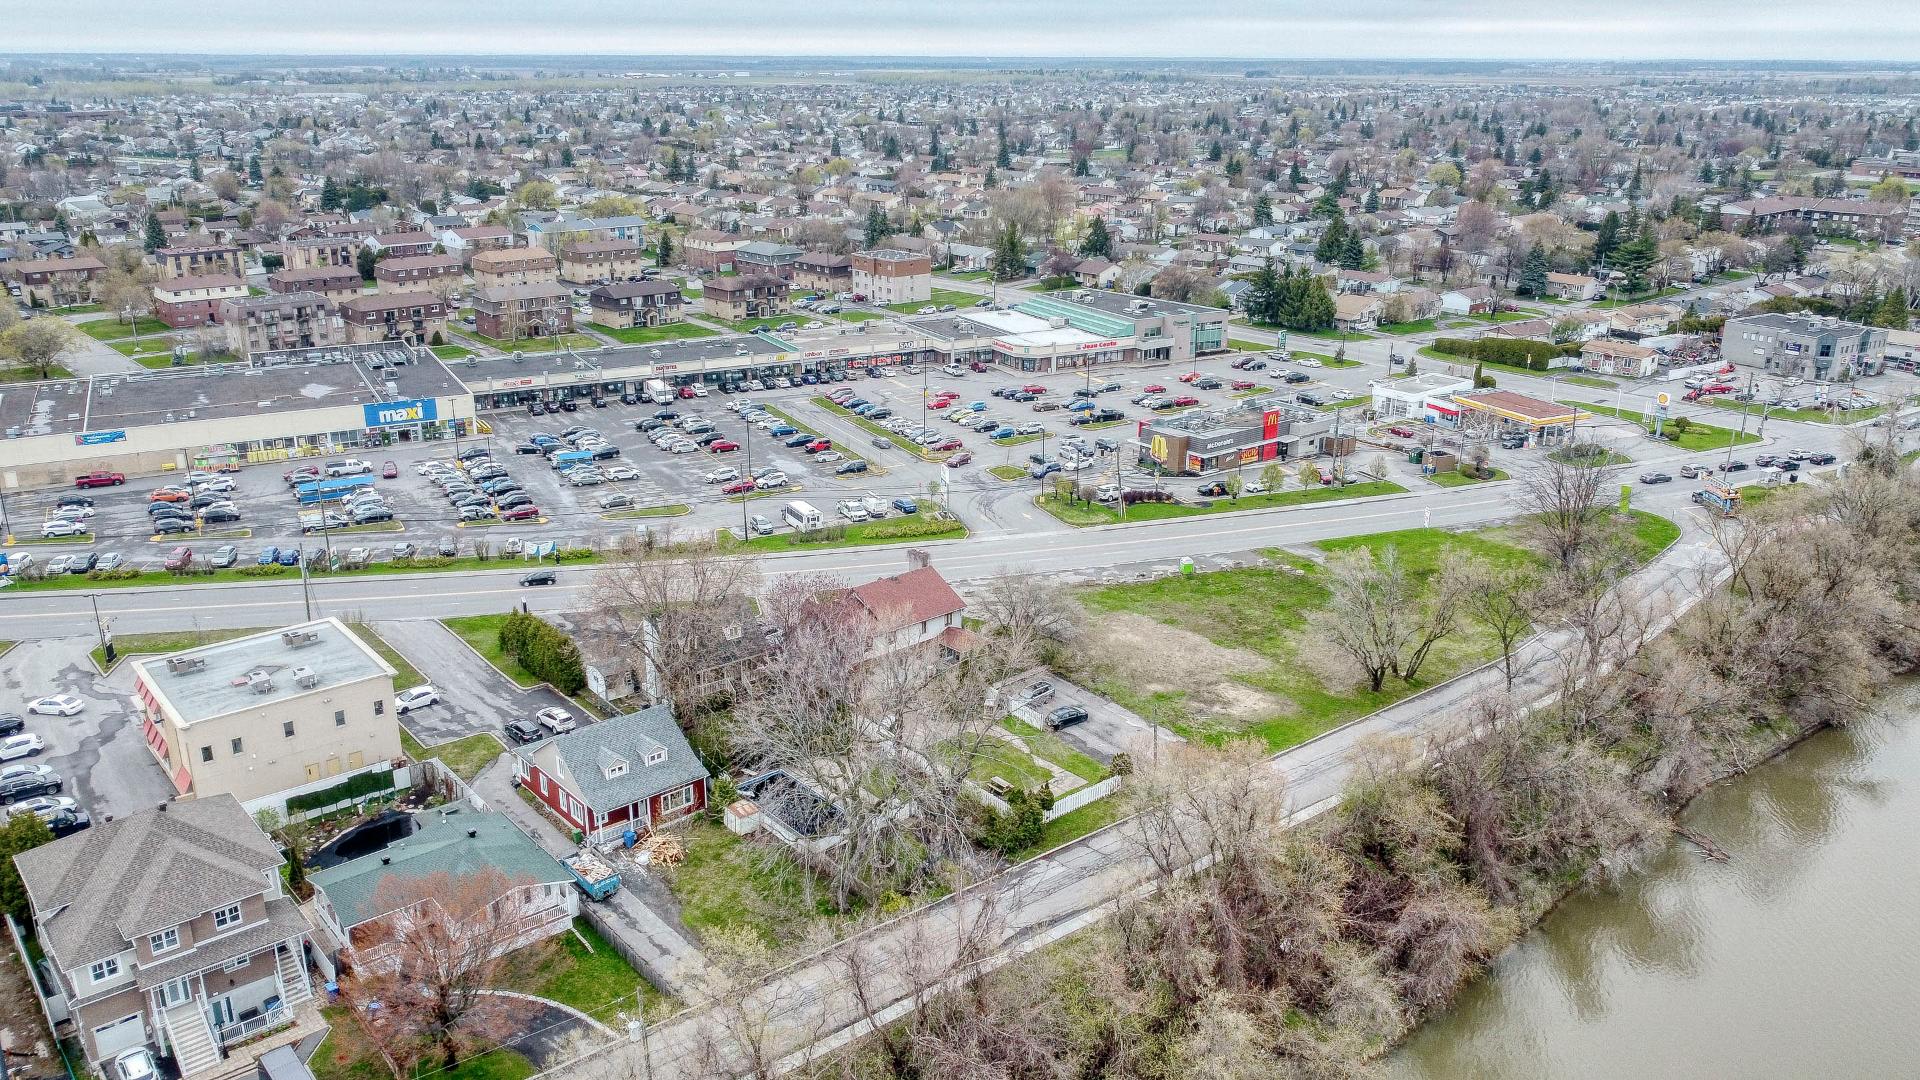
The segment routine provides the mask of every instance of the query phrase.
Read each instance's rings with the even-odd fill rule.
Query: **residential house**
[[[1648,303],[1612,309],[1607,314],[1613,333],[1638,337],[1650,337],[1666,333],[1670,325],[1680,317],[1682,310],[1679,306],[1670,304]]]
[[[788,310],[788,286],[781,278],[755,275],[716,277],[705,282],[703,292],[703,306],[706,313],[720,319],[736,321],[754,318],[765,318],[784,313]]]
[[[1364,271],[1341,268],[1335,271],[1335,283],[1339,292],[1361,294],[1384,294],[1398,291],[1402,286],[1401,281],[1393,275],[1383,272]]]
[[[514,246],[514,236],[511,230],[504,226],[481,225],[468,227],[445,229],[438,234],[440,244],[448,254],[460,259],[464,266],[478,251],[507,249]]]
[[[1122,271],[1119,267],[1105,259],[1097,258],[1090,258],[1081,261],[1074,268],[1073,276],[1079,285],[1088,288],[1111,288],[1118,280]]]
[[[374,275],[379,291],[384,293],[425,291],[444,294],[457,288],[463,277],[463,266],[459,258],[451,254],[423,254],[382,259],[375,267]]]
[[[638,249],[643,244],[646,219],[639,216],[619,216],[603,218],[574,217],[562,214],[547,220],[528,220],[525,227],[530,245],[543,247],[555,254],[574,244],[613,241],[623,241]]]
[[[569,290],[555,282],[490,286],[478,289],[472,299],[478,333],[495,340],[508,341],[565,333],[573,330],[573,310]]]
[[[332,303],[317,293],[296,292],[237,298],[223,301],[219,320],[226,328],[229,351],[238,357],[262,352],[320,347],[342,344],[345,340],[344,325]]]
[[[1547,276],[1547,295],[1561,300],[1578,301],[1598,299],[1605,292],[1602,283],[1591,275],[1550,272]]]
[[[1659,354],[1653,349],[1631,342],[1608,338],[1587,341],[1580,349],[1581,366],[1590,371],[1628,378],[1644,378],[1652,376],[1658,370]]]
[[[1498,298],[1490,286],[1472,286],[1464,288],[1446,291],[1441,294],[1441,309],[1447,314],[1462,315],[1491,314],[1497,309]]]
[[[30,308],[54,308],[92,304],[97,300],[97,281],[106,271],[105,263],[90,255],[80,255],[69,258],[34,259],[10,261],[0,266],[8,279],[19,283],[22,289],[22,298]]]
[[[588,295],[594,322],[610,327],[623,329],[638,326],[657,326],[682,320],[683,297],[678,285],[663,280],[618,281],[596,288]]]
[[[492,902],[509,907],[519,925],[499,954],[569,931],[581,907],[571,871],[497,811],[476,810],[455,804],[454,811],[416,815],[417,830],[373,853],[313,872],[308,879],[316,891],[312,909],[341,958],[358,967],[379,969],[398,960],[391,952],[392,923],[416,914],[419,904],[403,904],[443,881],[456,889],[485,871],[497,872],[510,888]]]
[[[950,271],[961,273],[984,271],[990,268],[993,255],[992,249],[983,246],[960,243],[954,243],[947,246],[947,254]]]
[[[1361,332],[1375,329],[1379,326],[1383,305],[1379,297],[1358,293],[1342,293],[1334,297],[1334,324],[1337,329],[1344,332]]]
[[[363,281],[354,267],[315,266],[301,269],[276,271],[267,277],[267,288],[270,293],[282,295],[301,292],[316,293],[335,303],[342,302],[363,292]]]
[[[332,787],[362,772],[385,772],[402,753],[397,718],[391,709],[394,669],[337,619],[327,618],[134,661],[134,694],[147,747],[181,797],[232,794],[252,813],[264,808],[285,814],[287,798]]]
[[[542,248],[514,248],[477,251],[468,262],[476,286],[482,289],[516,285],[549,284],[558,281],[558,261],[552,253]]]
[[[820,252],[809,252],[796,259],[793,265],[793,283],[796,288],[816,291],[830,295],[852,290],[851,256]]]
[[[659,704],[513,750],[519,784],[556,814],[595,841],[610,839],[630,830],[643,835],[705,808],[710,775],[692,750],[667,704]]]
[[[856,251],[850,258],[853,293],[867,296],[872,303],[882,304],[925,302],[931,298],[931,262],[927,255],[892,249]]]
[[[370,236],[364,245],[373,250],[378,258],[408,258],[433,254],[436,239],[431,233],[423,231],[406,231]]]
[[[973,633],[964,627],[966,603],[933,566],[926,551],[915,548],[907,552],[908,569],[904,573],[867,582],[848,590],[844,601],[854,606],[858,618],[867,624],[871,638],[868,659],[914,649],[937,649],[948,658],[956,658],[974,645]]]
[[[138,810],[14,857],[31,909],[34,939],[46,958],[45,973],[71,1016],[81,1058],[105,1075],[105,1064],[121,1051],[150,1044],[171,1057],[185,1078],[221,1074],[227,1054],[299,1022],[314,1000],[305,957],[309,926],[282,887],[280,850],[231,794],[215,794]]]
[[[403,340],[418,344],[443,343],[450,309],[448,302],[433,292],[415,291],[411,292],[385,292],[356,296],[338,305],[340,315],[345,324],[347,341],[352,344]]]
[[[639,278],[646,265],[643,254],[636,242],[630,240],[610,239],[577,242],[563,247],[559,259],[559,279],[572,284],[597,284]]]
[[[213,275],[244,277],[245,271],[240,250],[237,246],[221,244],[205,237],[189,237],[184,240],[193,241],[156,249],[151,255],[163,278],[174,278]]]
[[[249,291],[243,280],[233,275],[212,274],[174,278],[156,283],[152,288],[155,316],[172,328],[177,329],[213,324],[219,321],[220,308],[223,301],[249,296]]]

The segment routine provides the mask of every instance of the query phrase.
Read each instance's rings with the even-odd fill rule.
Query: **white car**
[[[1293,363],[1302,367],[1319,368],[1324,365],[1318,358],[1297,356],[1293,358]]]
[[[37,755],[45,746],[39,734],[28,733],[0,738],[0,761],[12,760]]]
[[[396,714],[403,715],[413,710],[437,704],[442,700],[440,693],[430,685],[422,685],[397,693],[395,700]]]
[[[558,707],[550,707],[538,711],[535,716],[539,724],[557,735],[573,731],[577,728],[577,723],[570,713]]]
[[[158,1080],[159,1074],[152,1054],[144,1045],[120,1052],[112,1061],[110,1080]]]
[[[731,482],[739,479],[738,470],[732,467],[724,467],[707,473],[704,478],[704,482],[711,484],[718,484]]]
[[[44,697],[31,702],[27,708],[30,713],[44,715],[71,716],[76,715],[83,711],[85,704],[83,700],[74,695],[62,694]]]
[[[634,468],[624,465],[616,465],[607,469],[604,475],[608,481],[629,481],[638,479],[638,472]]]
[[[1256,479],[1245,482],[1241,489],[1240,494],[1246,496],[1262,494],[1266,493],[1268,489],[1264,482]]]
[[[75,808],[78,804],[74,798],[61,796],[37,796],[6,805],[0,812],[7,816],[31,813],[36,813],[44,817]]]
[[[72,555],[59,555],[49,561],[46,572],[49,576],[67,573],[74,562],[76,557]]]
[[[813,456],[813,460],[817,463],[828,463],[837,462],[843,460],[843,455],[835,451],[824,451]]]
[[[42,538],[60,538],[87,535],[90,531],[90,526],[83,522],[60,519],[55,519],[43,523]]]
[[[96,513],[95,508],[88,506],[65,506],[59,508],[55,519],[73,521],[86,521],[92,519]]]
[[[695,398],[705,398],[709,396],[710,392],[706,386],[697,384],[693,386],[693,391]]]

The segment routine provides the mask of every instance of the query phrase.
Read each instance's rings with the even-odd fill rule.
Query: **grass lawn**
[[[818,887],[814,905],[806,902],[803,871],[780,847],[747,841],[703,819],[685,829],[675,828],[686,850],[686,858],[676,867],[658,869],[680,905],[682,922],[697,933],[709,933],[728,928],[747,927],[760,934],[771,949],[800,939],[802,929],[810,920],[832,914]]]
[[[1118,420],[1105,421],[1075,426],[1077,431],[1098,431],[1129,424],[1136,422],[1124,417]]]
[[[443,618],[442,623],[470,646],[493,666],[522,687],[538,686],[542,681],[525,670],[515,658],[505,653],[500,644],[499,632],[506,619],[506,614],[485,615]]]
[[[1583,375],[1565,375],[1559,377],[1559,381],[1571,384],[1601,389],[1612,389],[1617,385],[1616,381],[1606,377]]]
[[[168,653],[260,632],[260,628],[218,629],[175,631],[141,634],[115,634],[114,639],[118,661],[132,655],[146,655]],[[90,653],[97,666],[104,670],[109,670],[103,649],[97,646]]]
[[[1470,476],[1457,470],[1451,470],[1436,473],[1427,479],[1443,487],[1469,486],[1477,483],[1509,479],[1507,471],[1495,469],[1492,476],[1482,478]]]
[[[1320,360],[1324,367],[1336,369],[1358,367],[1362,365],[1359,361],[1348,358],[1338,358],[1332,354],[1298,350],[1290,350],[1292,355],[1310,357]]]
[[[1233,499],[1215,499],[1206,507],[1174,503],[1139,503],[1127,508],[1124,521],[1149,521],[1217,513],[1264,509],[1402,493],[1407,489],[1391,481],[1367,481],[1340,487],[1330,486],[1293,490]],[[1071,525],[1111,524],[1123,520],[1117,510],[1097,505],[1090,507],[1078,504],[1055,507],[1056,498],[1050,494],[1038,500],[1038,506]]]
[[[985,270],[975,271],[954,271],[944,272],[938,276],[960,281],[977,282],[988,281],[992,278],[991,271]]]
[[[573,921],[573,932],[555,937],[553,949],[529,951],[528,960],[538,951],[543,963],[516,963],[517,954],[510,954],[504,959],[502,987],[560,1002],[608,1024],[619,1014],[632,1015],[638,993],[643,995],[650,1015],[670,1001],[617,953],[584,918]]]
[[[1832,410],[1817,408],[1789,409],[1774,408],[1768,409],[1760,404],[1727,400],[1722,397],[1716,396],[1707,399],[1712,406],[1733,411],[1744,411],[1753,416],[1760,416],[1764,413],[1768,418],[1800,422],[1845,425],[1872,418],[1886,411],[1886,406],[1875,406],[1846,410]]]
[[[989,445],[997,447],[1011,447],[1042,440],[1053,436],[1049,433],[1033,433],[1035,434],[1017,435],[1002,439],[989,439]]]
[[[1494,324],[1521,321],[1544,316],[1544,312],[1523,310],[1505,310],[1493,313],[1473,314],[1463,316],[1464,320],[1486,324]]]
[[[364,1031],[343,1004],[323,1007],[322,1012],[331,1025],[330,1031],[307,1064],[317,1080],[392,1080],[392,1074]],[[503,1047],[470,1056],[449,1070],[438,1071],[436,1066],[422,1066],[422,1080],[431,1073],[435,1080],[524,1080],[537,1072],[529,1059],[515,1050]]]
[[[1397,335],[1432,332],[1438,329],[1437,322],[1434,318],[1428,318],[1398,323],[1385,323],[1378,326],[1378,330],[1383,333]]]
[[[1263,352],[1271,350],[1275,347],[1241,339],[1231,339],[1227,342],[1229,349],[1237,351]]]
[[[1611,298],[1595,302],[1592,307],[1597,310],[1604,310],[1636,305],[1683,293],[1685,289],[1678,286],[1670,286],[1656,292],[1616,298]]]
[[[895,446],[924,460],[936,462],[944,460],[947,455],[930,453],[926,448],[910,439],[890,431],[876,423],[853,413],[823,396],[810,399],[814,405],[845,419],[878,437],[886,439]],[[802,423],[790,416],[770,407],[767,411],[781,417],[801,430],[810,430],[811,426]]]
[[[137,334],[147,336],[172,333],[172,328],[159,319],[149,316],[143,316],[131,325],[119,318],[94,320],[77,324],[77,328],[86,335],[100,341],[111,341],[133,337]]]
[[[460,360],[475,355],[473,351],[463,346],[443,344],[430,347],[432,351],[441,360]]]
[[[1008,464],[1002,464],[989,467],[986,471],[990,474],[1000,479],[1012,482],[1020,481],[1027,478],[1027,472],[1023,467]]]
[[[1683,432],[1675,427],[1675,418],[1669,418],[1663,425],[1662,438],[1687,451],[1708,451],[1760,441],[1758,435],[1700,423],[1689,419]],[[1562,401],[1559,403],[1580,408],[1593,413],[1613,417],[1635,423],[1651,434],[1654,425],[1632,411],[1574,401]]]
[[[1039,841],[1032,847],[1015,855],[1016,861],[1053,849],[1100,829],[1118,820],[1122,809],[1122,800],[1110,796],[1095,801],[1045,823]]]
[[[41,377],[36,368],[22,367],[0,367],[0,383],[25,383],[41,381]],[[49,365],[46,379],[66,379],[74,377],[69,369],[59,365]]]
[[[1090,783],[1105,779],[1108,774],[1107,768],[1097,760],[1071,747],[1058,737],[1012,716],[1002,719],[1002,727],[1021,738],[1030,753]]]
[[[986,735],[975,749],[973,763],[968,773],[969,778],[980,784],[996,778],[1013,788],[1028,791],[1038,790],[1050,781],[1052,775],[1011,743]],[[965,749],[954,740],[937,744],[933,751],[952,759],[960,757]]]
[[[728,544],[731,549],[764,552],[775,552],[889,544],[965,538],[969,531],[957,520],[934,521],[925,516],[938,508],[938,504],[926,499],[919,499],[920,513],[910,516],[896,516],[881,520],[838,525],[830,524],[813,533],[780,533]]]
[[[470,782],[496,760],[503,751],[503,743],[491,733],[484,732],[429,746],[420,743],[403,725],[401,731],[403,749],[413,760],[438,759],[460,777]]]
[[[715,336],[717,332],[709,328],[685,322],[678,322],[652,327],[615,328],[596,323],[587,324],[588,328],[626,344],[647,344],[660,341]]]
[[[577,350],[591,350],[600,347],[600,342],[585,334],[574,333],[521,339],[516,341],[498,340],[474,333],[468,336],[504,352],[540,353],[558,351],[569,348]]]
[[[1316,407],[1319,411],[1328,412],[1358,407],[1366,407],[1371,405],[1372,399],[1371,395],[1366,395],[1333,401]]]
[[[608,513],[601,516],[609,520],[625,520],[684,516],[690,512],[690,507],[684,504],[668,504],[659,506],[645,507]]]
[[[364,622],[352,622],[350,628],[397,671],[394,677],[396,689],[404,689],[423,684],[428,681],[405,657],[388,643],[375,631]]]
[[[1552,451],[1548,456],[1554,460],[1572,464],[1595,464],[1603,466],[1621,465],[1630,463],[1632,459],[1625,455],[1610,450],[1602,454],[1597,462],[1590,456],[1582,457],[1569,454],[1566,448]]]
[[[974,293],[938,288],[932,288],[929,300],[886,305],[889,310],[905,314],[917,313],[922,307],[951,304],[958,308],[970,307],[982,298]]]

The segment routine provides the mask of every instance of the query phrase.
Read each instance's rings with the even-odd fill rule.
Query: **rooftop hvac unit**
[[[319,678],[317,674],[311,667],[302,665],[292,668],[292,675],[297,685],[306,689],[311,689],[317,686],[319,682]]]
[[[267,694],[273,690],[273,682],[270,674],[263,670],[256,670],[249,673],[247,677],[247,685],[255,694]]]
[[[201,670],[205,668],[205,658],[197,656],[170,657],[166,663],[171,674],[182,675]]]
[[[306,629],[308,630],[291,630],[283,631],[281,635],[283,644],[290,648],[297,649],[316,644],[320,641],[320,636],[317,630]]]

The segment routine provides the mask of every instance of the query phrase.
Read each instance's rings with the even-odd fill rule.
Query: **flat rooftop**
[[[462,394],[462,386],[437,359],[415,352],[403,367],[388,362],[399,349],[339,355],[333,361],[310,360],[266,366],[215,364],[26,384],[0,385],[0,431],[10,438],[132,429],[190,420],[206,420]]]
[[[1131,293],[1097,289],[1089,290],[1069,290],[1034,295],[1030,298],[1046,299],[1093,309],[1124,318],[1137,318],[1170,314],[1184,314],[1212,316],[1225,319],[1230,313],[1225,309],[1149,297],[1142,297]],[[1145,309],[1138,311],[1130,309],[1132,304],[1145,302]]]
[[[186,726],[209,719],[272,705],[383,675],[391,679],[395,670],[336,619],[329,618],[225,641],[134,662],[143,681]]]

